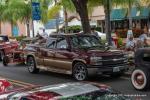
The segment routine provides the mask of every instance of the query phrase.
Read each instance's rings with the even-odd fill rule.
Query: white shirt
[[[146,38],[147,40],[147,35],[145,34],[141,34],[143,35],[140,35],[139,39],[140,39],[143,43]]]
[[[133,40],[127,40],[126,44],[126,48],[131,48],[135,47],[135,41]]]
[[[43,34],[42,32],[42,37],[45,39],[49,38],[48,37],[48,35],[45,31]]]

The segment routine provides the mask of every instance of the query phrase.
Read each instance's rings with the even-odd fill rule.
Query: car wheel
[[[39,71],[38,67],[37,69],[36,66],[36,65],[34,57],[28,57],[27,60],[28,71],[31,73],[38,73]]]
[[[77,62],[73,67],[73,76],[76,80],[81,81],[86,80],[88,76],[88,74],[87,70],[86,65],[80,62]]]
[[[7,66],[9,62],[9,58],[6,56],[4,56],[2,61],[4,66]]]
[[[145,90],[149,88],[150,88],[150,74],[148,69],[147,68],[139,67],[140,68],[136,68],[132,73],[131,78],[132,85],[133,85],[135,89],[140,90]]]
[[[3,60],[5,53],[4,55],[4,51],[1,50],[0,53],[0,58],[1,62]]]

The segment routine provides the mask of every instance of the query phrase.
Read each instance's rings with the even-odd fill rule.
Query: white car
[[[98,32],[100,31],[94,31],[98,33],[99,37],[101,37],[102,40],[106,40],[106,33]],[[78,32],[81,33],[83,33],[83,31]]]

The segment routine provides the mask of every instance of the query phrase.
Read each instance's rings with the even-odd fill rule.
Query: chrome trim
[[[71,75],[72,73],[72,71],[65,70],[53,68],[51,67],[39,66],[36,67],[42,70],[53,72],[58,73],[67,74]]]
[[[105,60],[101,59],[103,60],[97,60],[100,61],[118,61],[123,60],[127,60],[127,58],[120,58],[118,59],[111,59]]]

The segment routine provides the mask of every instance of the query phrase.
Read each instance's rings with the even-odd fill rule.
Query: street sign
[[[36,2],[32,2],[32,19],[35,20],[40,20],[41,18],[40,5],[40,3]]]

